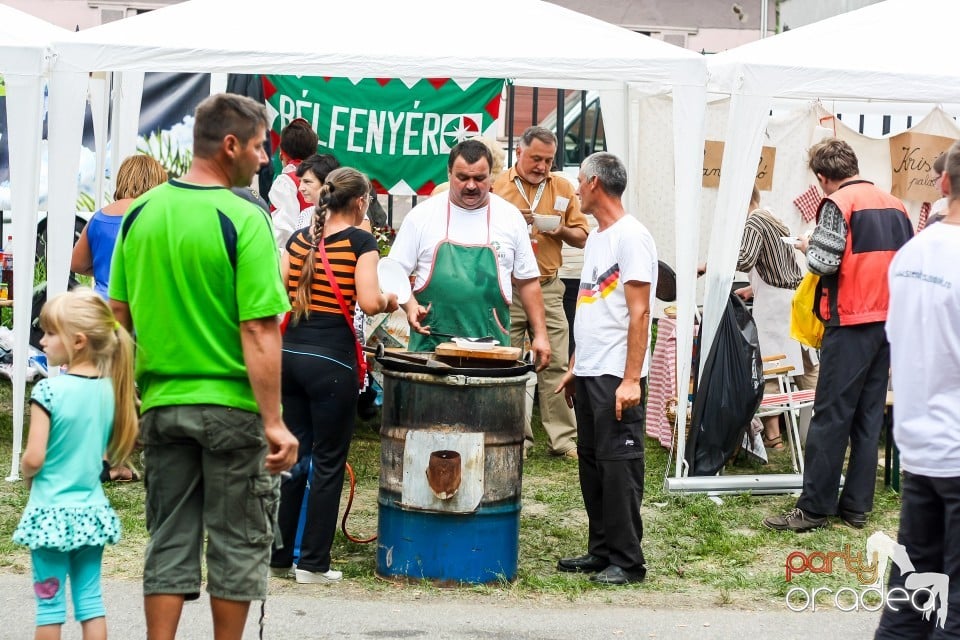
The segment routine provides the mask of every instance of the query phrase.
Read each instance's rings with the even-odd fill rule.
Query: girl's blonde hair
[[[79,361],[88,361],[96,365],[101,375],[112,379],[115,403],[114,424],[107,450],[108,459],[112,466],[118,466],[126,460],[132,451],[138,435],[138,420],[135,401],[133,358],[133,341],[129,333],[118,323],[106,302],[90,288],[79,287],[71,291],[60,294],[50,299],[42,308],[39,319],[41,328],[47,333],[59,336],[67,353],[69,365]],[[79,351],[74,351],[74,340],[79,333],[86,337],[85,346]]]
[[[114,194],[114,200],[138,197],[154,187],[167,181],[167,172],[161,163],[150,156],[140,154],[127,157],[121,164],[117,173],[116,188]]]

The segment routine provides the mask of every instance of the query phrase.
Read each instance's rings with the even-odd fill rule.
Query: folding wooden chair
[[[779,392],[771,394],[764,394],[760,407],[755,415],[761,418],[783,414],[787,427],[787,437],[790,442],[793,468],[795,473],[803,473],[804,464],[799,426],[799,413],[801,409],[813,406],[815,390],[798,390],[792,375],[795,367],[783,363],[787,357],[783,354],[779,354],[761,358],[764,365],[763,373],[765,380],[777,379]]]

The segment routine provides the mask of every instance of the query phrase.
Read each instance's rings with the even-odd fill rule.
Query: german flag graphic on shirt
[[[593,282],[581,282],[578,294],[576,306],[579,307],[583,304],[591,304],[601,299],[606,297],[617,288],[620,277],[620,271],[619,264],[615,263],[613,266],[598,277],[595,277]]]

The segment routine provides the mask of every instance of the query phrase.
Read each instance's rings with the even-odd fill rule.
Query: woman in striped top
[[[754,186],[738,258],[737,270],[748,273],[751,286],[735,291],[743,298],[754,297],[752,314],[757,326],[760,350],[762,356],[785,355],[785,364],[792,365],[799,388],[811,388],[816,379],[814,358],[790,335],[790,315],[794,291],[802,279],[795,246],[786,244],[781,238],[791,236],[788,227],[768,210],[760,207],[759,190]],[[764,417],[764,443],[769,448],[780,450],[784,448],[779,431],[779,416]],[[777,380],[767,380],[764,393],[776,393],[779,389]]]
[[[325,250],[332,273],[352,317],[357,307],[369,314],[394,311],[398,306],[396,295],[380,293],[377,275],[378,252],[376,240],[370,233],[356,227],[363,220],[369,205],[370,182],[363,174],[351,168],[339,168],[330,172],[320,190],[311,225],[291,235],[280,263],[292,304],[291,320],[284,336],[282,368],[282,396],[284,421],[300,441],[298,464],[282,482],[279,522],[284,547],[274,552],[270,562],[274,576],[295,577],[299,583],[323,583],[340,581],[342,573],[330,569],[330,550],[333,542],[346,461],[354,425],[358,388],[357,357],[351,317],[345,318],[321,260],[320,242]],[[313,462],[306,517],[297,569],[292,571],[294,540],[307,479],[307,468]]]

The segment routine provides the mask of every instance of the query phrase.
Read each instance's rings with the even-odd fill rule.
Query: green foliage
[[[170,133],[158,129],[155,133],[151,134],[144,144],[136,149],[141,153],[151,156],[160,162],[171,178],[178,178],[186,172],[192,161],[192,151],[187,149],[174,149]]]
[[[94,212],[96,207],[94,195],[86,192],[81,192],[78,196],[76,204],[76,208],[78,212],[87,212],[91,213]]]
[[[386,257],[389,253],[391,247],[396,235],[396,230],[388,225],[383,226],[376,226],[372,228],[373,234],[377,240],[379,255],[382,257]]]

